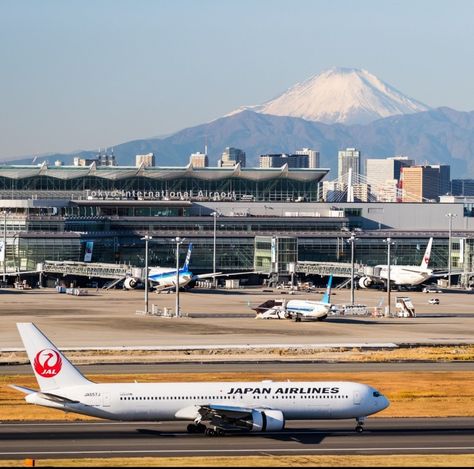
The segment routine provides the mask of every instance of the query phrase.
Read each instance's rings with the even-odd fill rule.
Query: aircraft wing
[[[20,276],[26,274],[37,274],[40,272],[36,270],[33,271],[25,271],[7,272],[4,274],[7,276]]]
[[[207,278],[220,277],[236,276],[241,275],[251,274],[260,273],[256,271],[249,271],[247,272],[239,272],[225,273],[221,272],[211,273],[201,274],[195,275],[193,276],[193,280],[198,280]]]
[[[229,405],[224,405],[210,404],[208,405],[204,405],[199,408],[199,412],[204,420],[209,420],[215,417],[216,418],[235,420],[250,416],[253,409],[246,407],[233,406]]]
[[[221,272],[217,272],[215,273],[211,273],[194,275],[193,278],[193,280],[198,280],[203,279],[216,277],[221,275],[223,273]]]

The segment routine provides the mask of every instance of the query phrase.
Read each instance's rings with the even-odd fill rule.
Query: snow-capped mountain
[[[317,121],[329,124],[337,123],[346,124],[366,124],[380,118],[426,111],[430,109],[427,105],[408,97],[367,71],[353,68],[332,68],[293,86],[277,97],[260,105],[242,107],[231,114],[247,109],[255,112],[272,115],[297,117],[312,121]]]

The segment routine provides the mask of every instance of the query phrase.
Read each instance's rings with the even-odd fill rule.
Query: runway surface
[[[383,418],[373,418],[366,421],[364,433],[358,434],[354,432],[355,422],[351,420],[337,421],[291,421],[284,431],[259,434],[234,434],[221,437],[210,437],[185,433],[186,422],[159,423],[6,423],[0,425],[0,459],[98,457],[192,456],[280,455],[347,454],[474,454],[474,418],[393,419]]]
[[[474,371],[474,361],[446,362],[357,362],[335,363],[304,361],[247,361],[242,360],[238,362],[219,361],[211,363],[203,361],[199,362],[145,363],[118,363],[83,365],[76,366],[84,374],[132,374],[167,373],[171,374],[205,372],[233,372],[237,373],[248,372],[355,372],[377,371],[410,372],[421,371],[425,372],[436,371],[440,372],[467,371]],[[0,375],[33,375],[30,363],[20,365],[0,365]]]

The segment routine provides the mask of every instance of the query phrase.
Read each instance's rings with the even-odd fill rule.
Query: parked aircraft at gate
[[[445,276],[447,273],[434,273],[433,269],[427,268],[430,260],[433,240],[433,238],[430,238],[421,262],[420,266],[412,265],[390,265],[390,282],[397,286],[417,286],[427,281],[434,276]],[[364,276],[359,279],[359,286],[362,288],[369,288],[374,283],[387,282],[388,276],[388,265],[378,265],[374,267],[374,274]]]
[[[154,267],[150,267],[148,275],[148,280],[156,290],[176,289],[176,276],[177,278],[176,268]],[[192,243],[190,243],[188,249],[185,261],[183,267],[179,269],[178,277],[179,287],[182,288],[194,281],[212,278],[222,276],[229,276],[240,275],[253,272],[245,272],[227,273],[217,272],[195,275],[189,270],[189,266],[192,250]],[[135,289],[141,281],[141,279],[133,277],[129,277],[124,280],[124,288],[129,289]]]
[[[371,386],[355,382],[340,381],[278,382],[267,381],[257,382],[226,382],[110,383],[94,383],[85,378],[33,323],[16,323],[40,389],[39,391],[16,385],[10,386],[26,394],[25,400],[30,403],[65,411],[106,419],[126,421],[167,421],[182,420],[192,422],[186,427],[189,433],[204,433],[209,436],[220,435],[227,431],[269,432],[283,430],[286,420],[301,419],[357,419],[356,431],[362,432],[365,417],[381,411],[390,405],[388,399]]]

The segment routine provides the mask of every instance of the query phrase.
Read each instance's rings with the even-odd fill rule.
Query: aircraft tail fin
[[[432,236],[429,240],[426,250],[424,254],[423,259],[421,263],[420,268],[423,270],[427,270],[430,259],[432,246],[433,239]]]
[[[188,247],[188,249],[184,265],[183,264],[183,269],[184,271],[188,271],[189,269],[189,265],[191,256],[192,248],[192,243],[190,243]]]
[[[332,283],[333,277],[334,276],[330,275],[328,281],[325,294],[323,296],[321,301],[324,303],[330,303],[330,299],[331,293]]]
[[[17,327],[41,391],[47,391],[66,387],[90,384],[91,382],[84,377],[33,323],[17,323]]]

